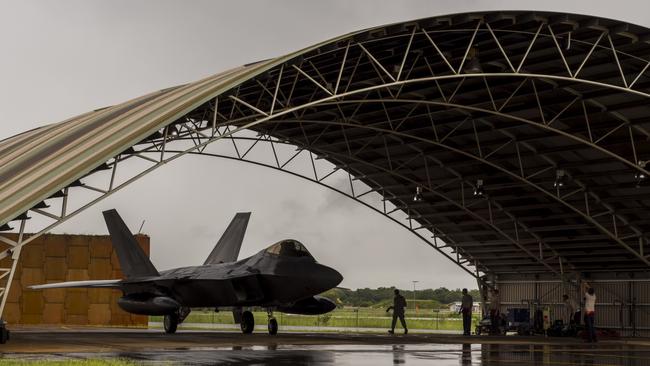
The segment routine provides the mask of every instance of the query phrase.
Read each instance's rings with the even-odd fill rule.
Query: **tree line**
[[[381,287],[376,289],[364,288],[353,290],[341,288],[333,288],[322,295],[336,301],[339,305],[346,306],[367,307],[371,306],[382,305],[391,301],[394,295],[394,291],[395,287]],[[413,290],[400,290],[400,293],[408,300],[414,300],[432,301],[442,306],[461,300],[462,296],[462,289],[448,289],[444,287],[435,289],[424,289],[415,291],[415,298]],[[473,289],[468,291],[473,298],[475,302],[480,301],[479,290]]]

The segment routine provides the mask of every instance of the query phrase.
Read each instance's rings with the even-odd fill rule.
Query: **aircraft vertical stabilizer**
[[[115,209],[111,209],[103,212],[104,218],[110,234],[111,240],[120,263],[121,269],[127,279],[130,278],[142,277],[159,276],[158,272],[135,239],[124,222]]]
[[[203,265],[220,263],[233,262],[237,260],[251,213],[249,211],[244,213],[237,213],[223,234],[206,260]]]

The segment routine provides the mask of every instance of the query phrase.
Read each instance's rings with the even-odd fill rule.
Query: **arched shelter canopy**
[[[33,130],[0,142],[0,225],[16,219],[29,210],[42,214],[41,203],[101,168],[115,168],[119,161],[157,151],[164,162],[165,145],[181,136],[197,138],[196,150],[241,128],[255,130],[260,140],[287,142],[330,162],[366,184],[415,221],[420,228],[455,250],[461,263],[476,266],[477,273],[537,273],[647,271],[650,265],[647,246],[650,235],[650,190],[645,184],[650,161],[650,45],[650,29],[613,20],[573,14],[530,12],[488,12],[443,16],[384,26],[349,34],[286,56],[245,66],[190,84],[163,90],[113,107],[91,112],[63,122]],[[104,193],[112,192],[113,180]]]

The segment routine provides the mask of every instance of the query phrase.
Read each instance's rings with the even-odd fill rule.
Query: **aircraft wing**
[[[77,281],[73,281],[54,283],[38,285],[28,286],[28,288],[36,290],[58,288],[120,288],[121,286],[120,282],[123,280],[115,279],[113,280],[97,280]]]
[[[233,262],[237,260],[251,213],[249,212],[236,214],[206,260],[204,265],[231,262]]]

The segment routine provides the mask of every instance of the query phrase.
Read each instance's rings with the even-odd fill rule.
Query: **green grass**
[[[386,328],[390,327],[392,315],[381,308],[341,308],[327,314],[318,316],[296,315],[279,313],[275,314],[281,326],[305,326],[328,327],[367,328]],[[416,313],[412,309],[406,312],[406,321],[409,328],[414,329],[462,330],[462,320],[459,315],[446,312],[439,312],[428,309],[422,309]],[[234,324],[231,312],[194,311],[185,319],[185,323],[223,324]],[[266,312],[260,311],[254,311],[255,324],[266,324],[267,320]],[[150,317],[151,321],[162,322],[162,317]],[[478,320],[478,316],[475,316],[473,321],[474,325]]]
[[[34,365],[38,366],[55,365],[88,366],[130,366],[139,365],[136,362],[119,358],[113,359],[98,359],[76,360],[0,360],[0,366],[15,366]]]

